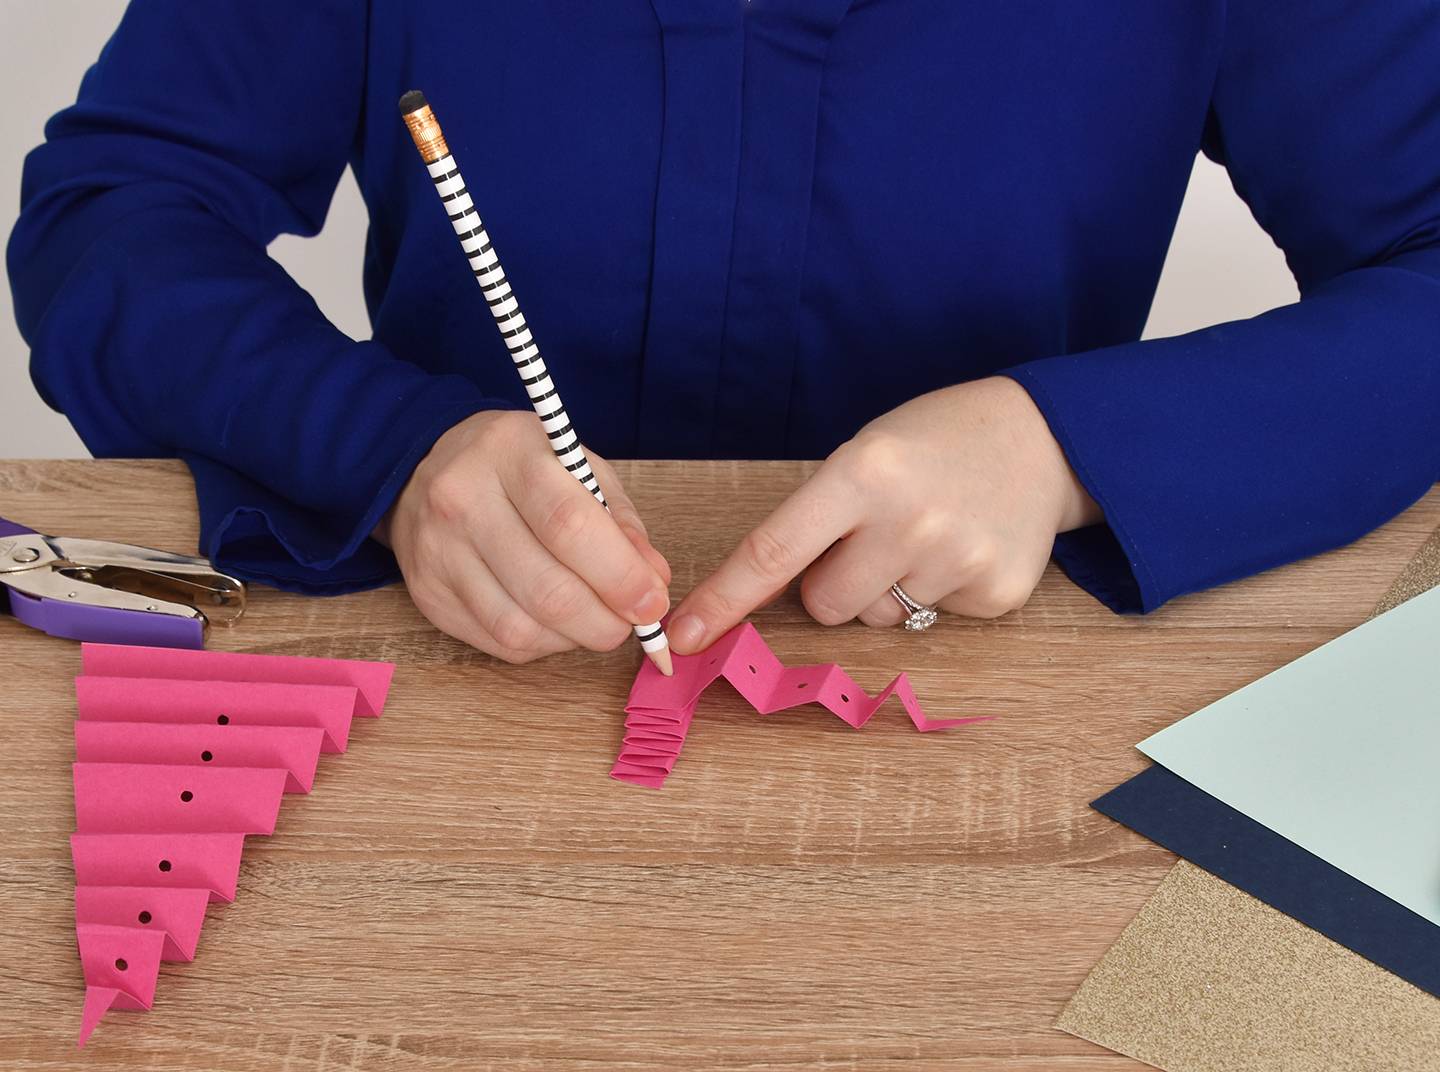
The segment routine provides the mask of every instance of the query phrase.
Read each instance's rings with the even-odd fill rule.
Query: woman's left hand
[[[703,649],[804,571],[801,600],[820,624],[835,625],[857,618],[872,626],[894,626],[907,616],[888,588],[897,581],[913,599],[965,616],[995,617],[1024,605],[1041,577],[1057,534],[1102,520],[1101,511],[1077,479],[1039,410],[1022,387],[1009,378],[995,377],[936,391],[915,399],[872,421],[826,460],[816,474],[743,540],[727,560],[682,601],[666,628],[672,648],[683,655]]]

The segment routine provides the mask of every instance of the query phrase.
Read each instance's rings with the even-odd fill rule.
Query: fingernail
[[[705,625],[699,617],[693,614],[685,614],[670,624],[666,629],[672,647],[683,653],[691,653],[699,647],[705,636]]]
[[[640,624],[648,624],[659,620],[668,608],[668,597],[664,592],[657,589],[649,592],[633,609],[633,615]]]

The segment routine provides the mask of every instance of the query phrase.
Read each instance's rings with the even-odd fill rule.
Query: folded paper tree
[[[284,793],[310,792],[320,753],[345,751],[353,717],[380,715],[394,670],[391,664],[86,644],[83,648],[84,675],[77,679],[76,762],[73,769],[77,831],[70,839],[76,880],[75,929],[87,989],[78,1044],[82,1046],[108,1009],[149,1009],[154,999],[160,962],[193,959],[208,903],[233,901],[246,834],[272,834]]]
[[[923,733],[987,720],[988,716],[931,720],[924,713],[903,671],[872,698],[835,663],[786,668],[768,647],[754,626],[743,622],[705,651],[691,656],[674,655],[674,675],[666,678],[649,660],[644,661],[629,696],[622,748],[610,776],[625,782],[660,789],[678,759],[702,693],[718,678],[724,677],[757,712],[764,715],[808,703],[819,703],[854,728],[861,728],[887,699],[896,695],[917,729]]]

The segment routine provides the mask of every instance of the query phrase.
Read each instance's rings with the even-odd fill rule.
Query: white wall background
[[[1279,253],[1234,194],[1222,169],[1198,159],[1147,329],[1147,336],[1164,336],[1254,314],[1296,299],[1296,290]],[[124,9],[125,0],[0,0],[0,141],[0,233],[7,237],[19,204],[20,171],[25,153],[42,140],[45,119],[74,100],[81,76],[98,54]],[[370,334],[359,281],[367,215],[352,178],[347,171],[321,236],[307,241],[283,236],[270,252],[314,296],[319,305],[343,331],[360,339]],[[84,457],[88,454],[63,417],[50,411],[37,397],[26,374],[28,350],[15,328],[8,285],[0,293],[0,381],[8,385],[0,394],[0,457]]]

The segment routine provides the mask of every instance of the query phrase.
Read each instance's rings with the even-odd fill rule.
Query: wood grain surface
[[[1440,489],[1386,527],[1341,551],[1180,601],[1143,620],[1114,617],[1052,569],[1026,609],[990,623],[948,618],[925,635],[813,624],[792,591],[753,619],[786,663],[838,660],[872,692],[904,668],[930,715],[995,713],[997,721],[940,734],[917,735],[897,704],[858,733],[816,707],[761,719],[721,685],[705,697],[674,777],[657,793],[608,780],[639,649],[562,656],[517,669],[479,654],[431,629],[397,587],[327,601],[253,589],[247,618],[211,643],[225,649],[392,660],[399,665],[385,717],[357,724],[348,754],[324,757],[312,796],[286,798],[274,837],[248,839],[236,903],[212,907],[194,963],[164,965],[153,1012],[109,1015],[83,1053],[74,1049],[83,985],[73,935],[70,768],[76,647],[0,618],[0,846],[0,1066],[7,1070],[504,1070],[508,1072],[831,1069],[1092,1072],[1144,1067],[1054,1029],[1056,1014],[1169,869],[1175,857],[1090,810],[1087,802],[1143,766],[1133,742],[1359,623],[1440,520]],[[197,536],[192,484],[176,462],[0,462],[0,513],[41,530],[194,551]],[[806,463],[636,462],[618,466],[684,592],[812,469]]]

